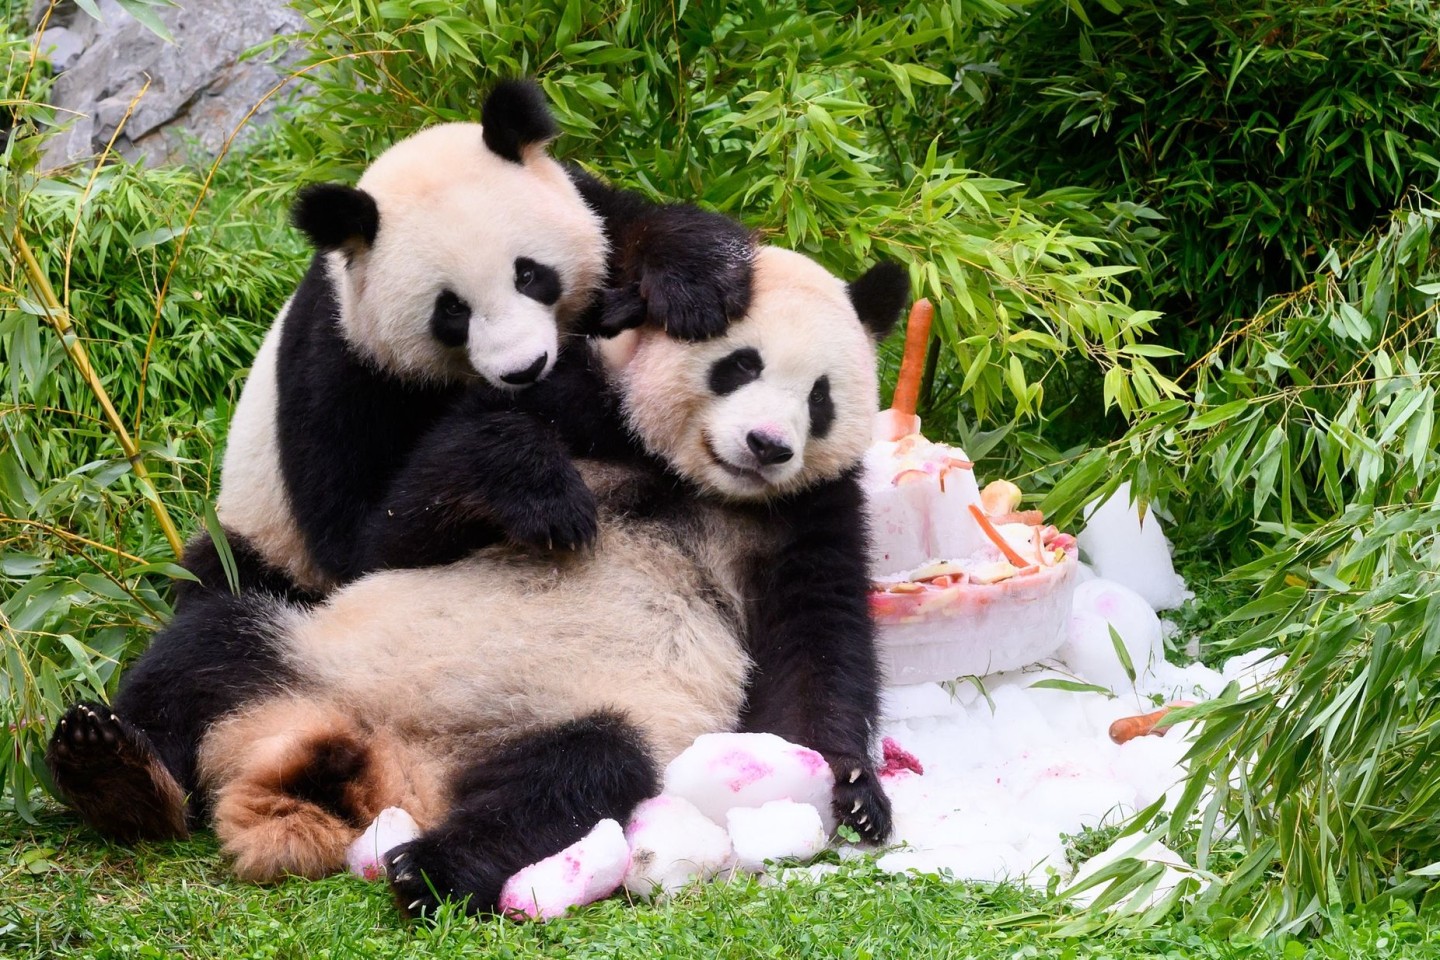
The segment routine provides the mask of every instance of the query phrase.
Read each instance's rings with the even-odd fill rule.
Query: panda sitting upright
[[[246,592],[310,602],[369,569],[440,563],[500,538],[539,548],[583,546],[595,536],[595,501],[571,463],[565,439],[576,442],[594,411],[553,406],[541,417],[521,406],[524,390],[560,365],[561,344],[581,334],[652,322],[681,339],[711,336],[746,308],[753,248],[748,232],[728,219],[684,206],[658,206],[561,166],[544,151],[557,128],[534,84],[509,82],[498,85],[483,103],[482,124],[445,124],[422,131],[385,151],[353,188],[330,184],[302,190],[293,217],[318,248],[309,271],[276,320],[257,356],[231,425],[217,510],[238,567],[241,597],[230,595],[216,546],[205,536],[189,547],[184,562],[202,582],[181,595],[176,617],[122,680],[113,711],[101,703],[76,704],[64,715],[46,755],[55,784],[88,823],[117,840],[181,838],[204,810],[195,776],[195,745],[206,724],[249,694],[243,683],[207,663],[204,650],[243,660],[256,640]]]
[[[731,220],[684,205],[659,206],[555,162],[544,149],[558,131],[538,88],[529,82],[503,82],[484,100],[481,125],[452,123],[427,129],[387,149],[352,188],[330,183],[301,190],[293,218],[318,249],[309,272],[276,321],[257,356],[231,426],[216,510],[241,568],[242,584],[314,597],[380,564],[374,549],[396,528],[428,547],[410,563],[444,562],[497,535],[532,546],[582,546],[594,535],[594,506],[553,432],[511,409],[516,394],[554,370],[565,337],[651,322],[686,340],[713,336],[746,307],[752,247],[748,231]],[[408,467],[414,475],[463,472],[467,486],[451,513],[396,518],[386,500]],[[185,559],[203,583],[223,589],[225,582],[213,544],[201,537]],[[423,435],[438,428],[454,434],[449,446],[431,445],[431,463],[410,459]],[[471,502],[484,506],[483,524],[462,509]],[[463,449],[463,466],[448,458]]]
[[[657,792],[659,768],[701,733],[735,729],[773,732],[819,751],[835,774],[834,815],[872,841],[888,836],[891,812],[870,760],[878,681],[867,595],[865,521],[857,471],[876,407],[873,341],[894,323],[907,295],[903,270],[882,264],[848,287],[802,255],[766,248],[757,260],[752,308],[721,337],[687,345],[647,328],[603,347],[604,386],[648,456],[577,462],[600,503],[600,530],[593,552],[539,554],[510,545],[492,545],[445,567],[372,573],[311,608],[254,596],[250,613],[263,640],[241,660],[213,662],[252,694],[203,731],[199,779],[213,799],[213,823],[240,875],[255,879],[338,870],[349,842],[385,806],[402,806],[418,820],[423,834],[392,852],[386,866],[399,903],[411,914],[427,912],[443,899],[463,900],[473,912],[494,911],[503,881],[520,867],[560,851],[606,817],[625,819],[636,804]]]

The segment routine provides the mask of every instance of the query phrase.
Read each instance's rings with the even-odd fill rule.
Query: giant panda
[[[473,912],[493,911],[504,880],[520,867],[561,850],[605,817],[621,818],[658,788],[658,770],[700,733],[736,729],[773,732],[819,751],[835,774],[835,818],[876,842],[888,836],[891,812],[870,758],[879,684],[867,598],[865,518],[856,474],[877,406],[873,342],[892,327],[907,296],[904,271],[883,263],[849,286],[800,254],[765,247],[756,259],[751,309],[716,339],[687,344],[647,327],[594,351],[605,392],[644,455],[576,461],[599,502],[600,531],[593,551],[541,553],[499,543],[443,567],[376,572],[337,590],[317,607],[252,595],[247,613],[261,642],[230,663],[213,648],[206,655],[249,695],[201,735],[199,780],[212,801],[212,822],[241,877],[318,876],[341,867],[346,847],[383,807],[402,806],[424,831],[387,858],[388,877],[400,905],[413,916],[454,898]]]
[[[390,147],[366,170],[356,187],[317,184],[300,192],[293,219],[317,248],[308,272],[264,339],[231,424],[217,508],[239,575],[239,590],[309,603],[368,569],[445,562],[499,536],[540,548],[581,546],[595,536],[595,505],[565,446],[594,418],[584,404],[554,405],[539,416],[523,404],[524,390],[579,357],[560,346],[577,336],[650,322],[679,338],[704,338],[743,312],[749,293],[751,238],[742,226],[692,207],[655,205],[555,162],[545,149],[558,130],[536,85],[506,81],[485,98],[481,124],[453,123],[432,127]],[[165,653],[194,635],[229,657],[243,658],[254,639],[246,600],[230,595],[217,547],[204,535],[188,547],[184,561],[201,583],[178,596],[176,616],[122,681],[113,709],[86,702],[69,708],[46,756],[54,783],[89,824],[120,840],[182,838],[204,809],[194,776],[198,732],[248,693],[221,671]],[[149,802],[161,790],[201,801],[182,805]]]
[[[467,449],[489,455],[495,464],[467,478],[490,508],[490,525],[521,544],[580,546],[593,535],[593,505],[552,434],[506,409],[510,395],[553,371],[562,337],[606,326],[610,331],[650,319],[681,338],[713,335],[746,306],[750,249],[749,232],[731,220],[682,205],[658,206],[555,162],[544,149],[558,130],[536,85],[513,81],[499,84],[482,105],[482,124],[449,123],[427,129],[387,149],[353,187],[320,184],[301,191],[292,217],[317,248],[310,270],[271,328],[257,356],[231,425],[216,510],[246,585],[302,596],[318,596],[375,565],[364,543],[383,537],[384,498],[421,437],[450,413],[458,414]],[[217,551],[206,536],[187,551],[186,563],[207,586],[224,588]],[[433,562],[459,556],[465,545],[446,545],[450,553],[415,558]]]

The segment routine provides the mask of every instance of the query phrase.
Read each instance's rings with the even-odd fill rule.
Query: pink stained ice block
[[[360,837],[355,840],[347,850],[346,857],[347,867],[352,874],[366,880],[378,880],[384,877],[383,857],[392,849],[415,838],[419,832],[418,826],[406,811],[397,807],[383,809]]]
[[[961,582],[942,587],[929,584],[912,584],[903,592],[872,591],[871,608],[879,628],[878,653],[887,683],[894,685],[950,680],[966,676],[982,676],[1031,664],[1050,656],[1065,642],[1079,564],[1072,550],[1058,563],[991,584]]]
[[[631,854],[631,864],[623,882],[626,890],[639,896],[674,893],[694,882],[706,880],[731,866],[734,858],[731,840],[725,829],[706,817],[690,802],[680,797],[663,794],[644,802],[635,809],[625,831]]]
[[[728,810],[738,807],[758,807],[772,800],[790,800],[813,805],[828,814],[834,784],[832,771],[819,753],[769,733],[704,734],[671,762],[665,770],[663,794],[683,797],[718,825],[725,822]]]
[[[620,887],[630,865],[630,852],[623,830],[616,820],[606,819],[599,822],[585,837],[558,853],[520,870],[506,882],[499,899],[500,913],[512,919],[549,919],[561,916],[571,907],[586,905],[611,895]]]

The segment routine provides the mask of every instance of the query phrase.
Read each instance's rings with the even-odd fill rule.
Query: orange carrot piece
[[[916,410],[921,382],[925,367],[930,332],[935,309],[928,299],[920,299],[913,304],[907,323],[904,350],[891,408],[907,416],[913,416]]]
[[[1127,717],[1114,721],[1109,728],[1109,737],[1117,744],[1123,744],[1138,737],[1149,735],[1164,736],[1168,731],[1168,727],[1156,729],[1161,721],[1174,709],[1195,705],[1192,701],[1177,701],[1148,714]]]
[[[969,510],[988,538],[997,546],[1008,561],[1018,568],[1033,566],[1032,562],[1016,551],[995,527],[990,520],[978,506],[972,503],[968,505]]]

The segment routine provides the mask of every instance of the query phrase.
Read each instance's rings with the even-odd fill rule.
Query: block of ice
[[[1170,546],[1154,509],[1147,509],[1142,523],[1137,506],[1131,503],[1129,483],[1124,483],[1104,502],[1087,506],[1085,527],[1078,537],[1080,549],[1101,578],[1120,582],[1140,594],[1153,609],[1170,609],[1179,606],[1191,596],[1180,577],[1174,573]]]
[[[1067,638],[1056,655],[1078,675],[1088,681],[1120,691],[1130,688],[1130,681],[1113,643],[1110,631],[1111,627],[1119,634],[1138,679],[1150,670],[1152,661],[1163,662],[1164,650],[1159,618],[1143,597],[1121,584],[1097,578],[1076,587]]]
[[[630,864],[630,853],[623,829],[614,819],[606,819],[599,822],[585,837],[558,853],[521,869],[505,883],[499,899],[500,913],[512,919],[549,919],[563,915],[568,908],[588,904],[609,896],[620,887]]]
[[[827,834],[819,812],[813,805],[788,800],[773,800],[757,808],[734,807],[726,813],[727,826],[734,849],[737,868],[756,873],[764,872],[766,862],[786,859],[807,860],[815,856],[825,848]]]
[[[861,483],[869,505],[871,554],[870,567],[873,577],[915,568],[932,559],[967,557],[983,547],[986,538],[969,513],[970,504],[980,505],[980,492],[963,450],[931,442],[918,435],[907,436],[898,441],[883,441],[872,444],[865,456]]]
[[[733,848],[727,831],[705,816],[690,802],[680,797],[663,794],[639,804],[624,832],[630,847],[631,863],[624,879],[625,889],[639,896],[673,893],[693,882],[706,880],[733,864]]]
[[[821,754],[768,733],[726,733],[702,735],[666,767],[662,793],[684,798],[717,824],[725,823],[728,810],[738,807],[758,807],[773,800],[789,800],[813,806],[829,814],[834,777]]]
[[[366,880],[376,880],[384,877],[383,857],[391,849],[415,838],[420,833],[417,824],[405,810],[397,807],[390,807],[381,811],[376,818],[346,851],[346,865],[352,874]]]

